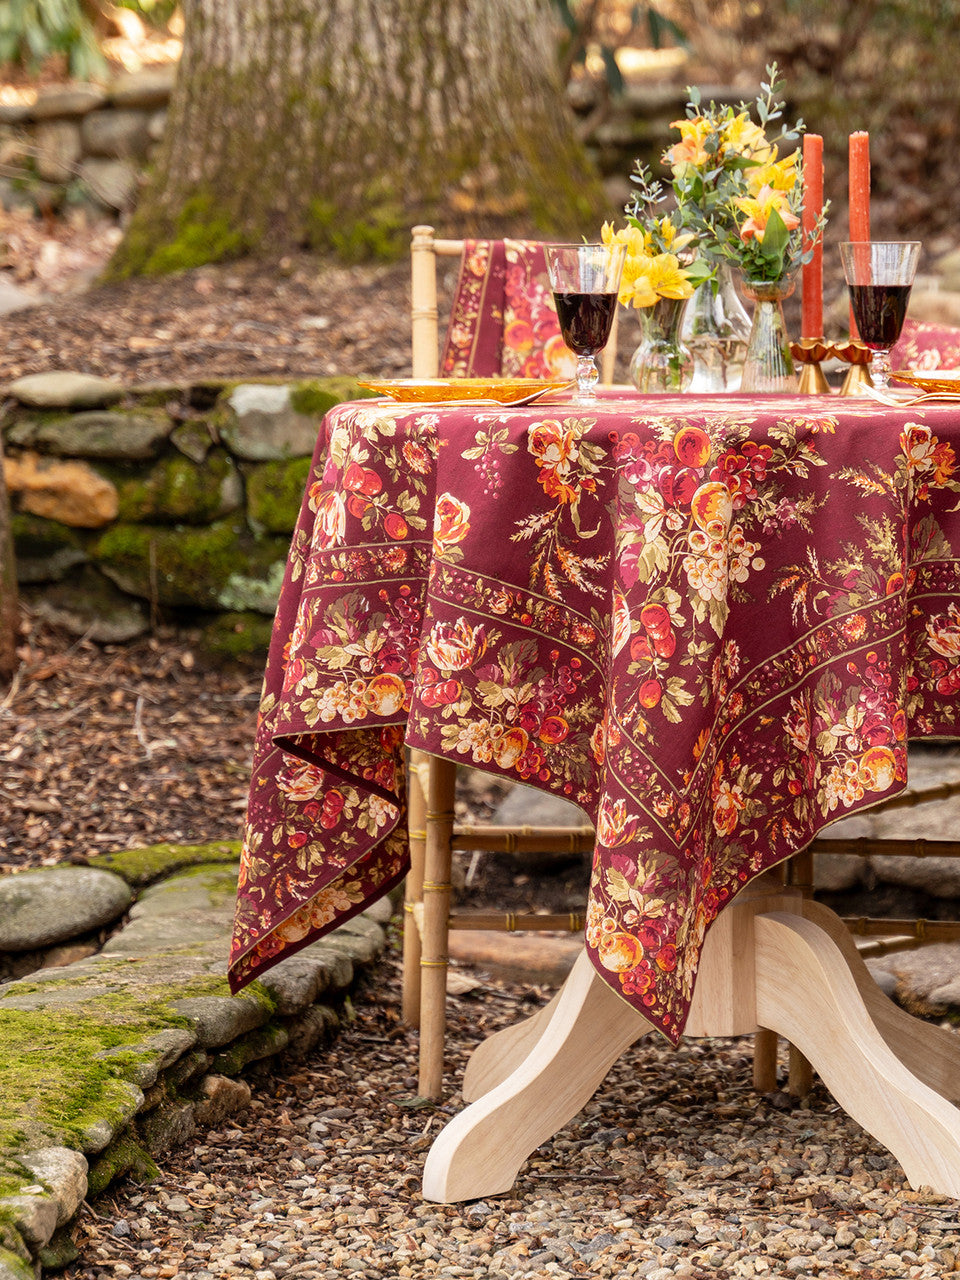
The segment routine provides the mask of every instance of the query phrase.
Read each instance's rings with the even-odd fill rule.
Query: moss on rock
[[[73,1008],[70,1019],[57,1019],[45,1010],[29,1010],[0,1006],[0,1094],[5,1100],[0,1116],[0,1148],[12,1150],[33,1145],[65,1145],[81,1150],[85,1132],[101,1117],[113,1117],[118,1126],[130,1108],[130,1085],[125,1075],[130,1065],[97,1058],[97,1054],[130,1042],[131,1037],[141,1033],[143,1038],[174,1024],[187,1026],[187,1021],[173,1014],[158,1016],[170,993],[156,992],[152,1004],[137,1009],[132,997],[125,1019],[111,1018],[103,1000],[95,997],[83,1009]],[[133,1029],[128,1021],[139,1015],[139,1025]]]
[[[63,1270],[80,1256],[80,1250],[72,1237],[69,1225],[57,1230],[49,1242],[38,1251],[37,1259],[42,1268],[57,1271]]]
[[[0,1246],[0,1268],[4,1268],[7,1275],[13,1280],[36,1280],[36,1272],[32,1263],[27,1261],[7,1248]]]
[[[275,461],[252,465],[246,474],[247,518],[256,533],[292,534],[297,521],[311,464],[310,459],[305,457],[284,461]]]
[[[279,597],[285,572],[285,557],[274,561],[264,575],[254,576],[250,573],[239,572],[230,575],[219,594],[218,604],[229,611],[256,611],[268,617],[273,617]]]
[[[87,559],[84,546],[88,538],[82,531],[43,517],[21,512],[12,515],[11,524],[18,581],[22,584],[61,581]]]
[[[203,462],[199,463],[179,453],[164,458],[144,473],[133,475],[118,468],[101,468],[115,484],[118,497],[118,520],[136,523],[152,522],[167,523],[207,523],[237,509],[243,501],[242,484],[235,466],[226,451],[218,449],[210,452]]]
[[[236,900],[238,875],[238,867],[232,864],[226,865],[220,864],[201,863],[181,869],[177,879],[178,883],[183,883],[193,877],[204,876],[204,887],[210,907],[225,906],[232,907]]]
[[[267,1024],[236,1039],[221,1052],[215,1055],[211,1069],[216,1073],[231,1077],[238,1075],[245,1068],[253,1062],[276,1055],[286,1049],[289,1043],[289,1033],[285,1028],[275,1024]]]
[[[161,844],[97,855],[89,861],[94,868],[112,871],[133,888],[141,888],[189,867],[231,864],[239,861],[240,841],[222,841],[200,845]]]
[[[355,379],[343,376],[305,381],[297,384],[291,388],[291,405],[296,412],[321,418],[336,404],[351,400],[374,397],[377,393],[361,386]]]
[[[235,602],[247,583],[256,600],[249,607],[273,613],[289,545],[287,538],[255,539],[238,519],[192,528],[141,525],[119,522],[108,529],[90,549],[91,557],[120,588],[130,594],[166,605],[212,609],[245,607]],[[261,601],[255,587],[265,596]]]
[[[161,1175],[158,1167],[148,1152],[129,1133],[123,1133],[116,1139],[91,1163],[88,1175],[88,1196],[99,1195],[113,1181],[121,1177],[127,1177],[136,1182],[143,1183],[153,1181]]]
[[[62,548],[78,548],[82,549],[87,538],[84,531],[53,520],[27,513],[19,512],[11,514],[11,529],[18,552],[22,551],[29,556],[40,556],[50,554]]]

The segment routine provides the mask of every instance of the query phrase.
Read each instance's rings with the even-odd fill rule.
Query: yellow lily
[[[791,210],[785,192],[775,190],[768,186],[764,186],[755,197],[747,196],[734,199],[733,204],[748,216],[739,230],[740,238],[746,242],[753,238],[762,243],[767,222],[772,212],[775,208],[783,221],[787,231],[791,231],[800,225],[800,219]]]
[[[646,250],[646,240],[643,231],[638,227],[629,225],[615,230],[611,223],[605,222],[601,229],[601,239],[603,244],[625,244],[628,257],[645,254]]]
[[[747,113],[743,112],[729,120],[723,128],[723,140],[726,147],[747,158],[755,160],[763,164],[775,159],[775,151],[767,140],[763,129],[752,121]]]
[[[668,253],[634,260],[630,265],[629,274],[621,286],[620,301],[636,308],[651,307],[661,298],[685,299],[692,295],[693,289],[676,255]]]
[[[795,188],[798,178],[797,165],[800,154],[796,151],[777,161],[776,150],[774,147],[772,161],[746,171],[745,175],[749,189],[755,196],[765,186],[777,191],[788,192]]]
[[[704,146],[705,139],[716,130],[713,122],[706,117],[701,116],[691,119],[685,119],[672,122],[670,127],[678,129],[681,135],[681,141],[666,151],[663,158],[665,162],[675,168],[690,164],[700,168],[704,166],[712,159]]]
[[[681,234],[669,214],[654,222],[655,229],[645,232],[645,247],[648,254],[660,252],[657,238],[665,251],[676,253],[695,240],[695,233],[687,232]]]

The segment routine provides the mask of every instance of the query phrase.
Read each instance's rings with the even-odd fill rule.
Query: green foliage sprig
[[[803,192],[801,159],[796,144],[805,127],[801,118],[792,126],[782,124],[785,104],[776,96],[782,87],[776,64],[767,67],[767,78],[753,105],[704,105],[697,87],[690,88],[685,118],[673,123],[681,138],[664,153],[663,162],[669,166],[680,226],[693,237],[698,253],[712,263],[726,262],[740,269],[749,280],[775,281],[787,276],[812,255],[812,244],[823,232],[826,208],[808,246],[804,246],[802,232]],[[652,180],[646,167],[638,163],[632,176],[642,194],[650,190]],[[793,148],[782,155],[780,149]]]

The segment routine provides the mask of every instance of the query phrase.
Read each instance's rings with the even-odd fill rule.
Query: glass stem
[[[577,362],[577,392],[576,403],[581,404],[591,404],[595,402],[596,398],[595,390],[599,377],[595,359],[592,355],[578,355]]]
[[[888,349],[874,350],[871,357],[870,374],[871,380],[875,388],[882,390],[888,387],[891,371],[890,353]]]

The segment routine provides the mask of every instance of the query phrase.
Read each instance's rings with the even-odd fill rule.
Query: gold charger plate
[[[926,372],[915,370],[896,370],[891,372],[891,378],[926,392],[945,393],[960,392],[960,369],[956,370],[943,369]]]
[[[419,402],[478,401],[490,401],[504,405],[513,405],[529,398],[569,385],[568,380],[554,380],[523,378],[468,378],[446,379],[412,379],[357,379],[359,385],[399,401]]]

